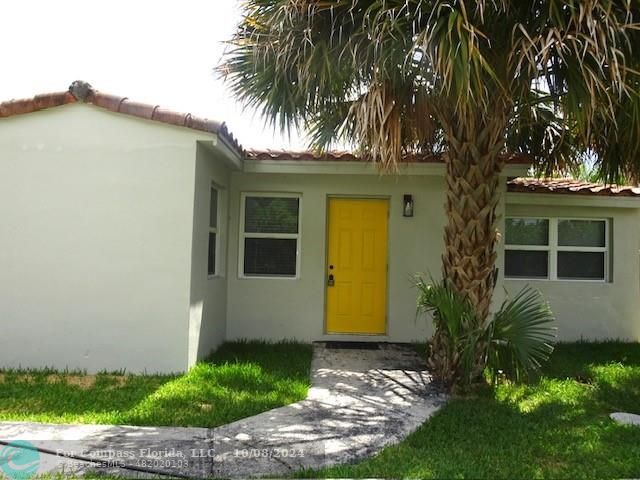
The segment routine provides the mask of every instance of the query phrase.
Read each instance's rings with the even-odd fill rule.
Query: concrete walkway
[[[217,478],[289,475],[301,469],[315,469],[356,460],[374,454],[386,446],[402,440],[441,407],[446,399],[432,384],[423,362],[415,352],[406,346],[382,344],[378,350],[333,349],[316,343],[312,363],[312,385],[306,400],[282,407],[217,428],[134,427],[99,425],[58,425],[27,423],[0,423],[0,439],[4,441],[25,440],[40,448],[51,450],[52,454],[40,454],[40,472],[63,472],[77,475],[93,470],[127,476],[147,476],[121,466],[168,475]],[[73,458],[55,456],[60,449]]]

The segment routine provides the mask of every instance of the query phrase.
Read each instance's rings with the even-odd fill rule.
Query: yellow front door
[[[386,310],[388,201],[384,199],[357,199],[333,198],[329,200],[328,225],[328,247],[326,280],[327,288],[327,312],[326,327],[327,333],[370,334],[385,334]]]

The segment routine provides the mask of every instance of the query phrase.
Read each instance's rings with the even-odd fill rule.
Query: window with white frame
[[[298,259],[300,228],[300,196],[296,194],[286,194],[276,193],[272,194],[256,193],[242,194],[242,219],[240,241],[240,271],[242,276],[251,277],[296,277],[298,273]]]
[[[561,280],[587,280],[604,281],[608,280],[609,244],[609,223],[607,219],[539,218],[525,217],[508,217],[505,223],[505,278],[514,278]]]
[[[218,237],[218,224],[219,220],[218,215],[219,196],[216,188],[212,186],[210,189],[209,216],[208,254],[208,276],[215,276],[217,273],[217,267]]]

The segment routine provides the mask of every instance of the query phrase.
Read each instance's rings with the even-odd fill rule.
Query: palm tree
[[[350,142],[365,156],[383,168],[393,169],[410,155],[440,154],[446,163],[447,217],[442,268],[447,284],[470,300],[480,324],[487,321],[494,285],[497,234],[496,209],[500,195],[499,177],[509,153],[527,153],[540,173],[568,171],[587,158],[595,158],[600,173],[612,182],[624,174],[637,178],[640,167],[640,1],[634,0],[249,0],[243,2],[243,17],[221,68],[236,96],[250,106],[256,107],[284,131],[296,126],[306,129],[314,147],[324,149],[336,142]],[[432,343],[431,361],[435,366],[447,363],[440,345],[447,340],[437,330]]]

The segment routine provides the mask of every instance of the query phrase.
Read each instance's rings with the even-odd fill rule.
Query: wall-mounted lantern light
[[[414,203],[413,198],[411,194],[406,194],[404,195],[403,196],[403,216],[406,217],[413,217],[414,211]]]

